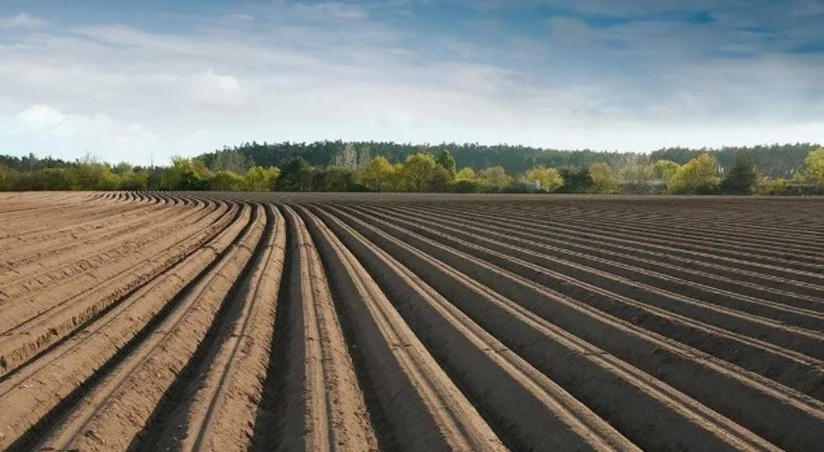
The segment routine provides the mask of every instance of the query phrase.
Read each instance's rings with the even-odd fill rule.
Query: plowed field
[[[807,199],[539,196],[311,195],[190,193],[32,193],[0,195],[0,450],[466,450],[821,450],[824,445],[824,201]]]

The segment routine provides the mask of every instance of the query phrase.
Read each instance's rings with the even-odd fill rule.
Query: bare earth
[[[497,195],[142,193],[0,193],[0,450],[427,450],[820,450],[824,440],[824,199]]]

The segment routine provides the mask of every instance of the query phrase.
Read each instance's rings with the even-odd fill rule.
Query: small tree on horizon
[[[717,191],[719,184],[719,167],[716,159],[707,153],[703,153],[689,161],[678,169],[672,178],[669,187],[670,192],[678,194],[709,194]]]
[[[738,155],[734,165],[726,173],[720,185],[720,192],[726,194],[743,195],[750,194],[757,181],[758,177],[758,173],[756,168],[747,157],[743,155]]]
[[[429,187],[430,182],[432,181],[439,166],[433,157],[427,154],[421,153],[417,153],[408,157],[403,165],[402,170],[403,179],[407,187],[412,191],[419,192],[426,191]]]
[[[452,155],[448,150],[443,149],[437,159],[437,163],[443,168],[449,172],[450,178],[454,179],[456,174],[456,170],[457,164],[455,159]]]
[[[386,191],[389,187],[392,178],[395,172],[395,168],[384,156],[377,156],[361,171],[360,176],[361,183],[372,190],[379,192]]]
[[[538,182],[540,185],[540,190],[546,192],[554,192],[564,185],[564,181],[558,170],[541,165],[537,165],[527,171],[524,175],[524,179],[531,182]]]
[[[601,194],[617,194],[621,192],[619,181],[611,167],[605,163],[600,162],[590,165],[589,169],[589,173],[593,183],[593,192]]]

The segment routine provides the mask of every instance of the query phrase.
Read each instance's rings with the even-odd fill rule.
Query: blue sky
[[[52,155],[72,159],[89,152],[110,161],[161,162],[175,154],[188,155],[247,141],[382,140],[422,143],[457,142],[514,143],[555,148],[648,151],[665,146],[684,145],[693,147],[824,140],[824,0],[662,0],[658,1],[552,0],[223,1],[3,0],[0,9],[0,153]]]

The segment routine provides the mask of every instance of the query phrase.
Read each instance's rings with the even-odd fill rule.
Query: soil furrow
[[[183,228],[189,224],[196,223],[209,215],[211,211],[182,209],[176,214],[164,213],[165,219],[144,224],[130,230],[118,230],[107,240],[93,243],[76,242],[80,250],[69,249],[70,254],[66,255],[60,247],[35,254],[27,260],[21,259],[14,263],[13,271],[0,277],[0,306],[6,300],[23,296],[31,296],[67,279],[76,277],[94,269],[109,264],[111,259],[120,259],[140,250],[176,230]]]
[[[163,423],[166,427],[156,439],[142,442],[141,448],[158,450],[200,450],[221,451],[250,449],[256,405],[261,399],[265,374],[278,304],[277,296],[281,282],[285,253],[286,232],[283,218],[272,205],[264,207],[267,220],[267,230],[245,272],[246,276],[231,296],[233,299],[225,316],[224,326],[208,352],[209,359],[203,359],[195,374],[196,378],[187,381],[185,390],[174,392],[185,394],[188,400],[176,400],[174,393],[165,404],[174,412],[169,416],[161,405],[155,411],[170,418]]]
[[[409,226],[410,230],[462,249],[480,258],[493,262],[495,258],[461,246],[467,243],[456,238],[466,235],[475,242],[483,241],[486,246],[506,255],[515,256],[541,266],[532,268],[529,274],[531,279],[573,298],[589,300],[594,307],[699,349],[794,388],[818,399],[824,399],[824,389],[821,384],[824,379],[824,363],[811,357],[821,346],[814,342],[807,355],[777,346],[767,341],[768,335],[752,334],[753,338],[745,337],[728,330],[696,321],[689,316],[677,314],[638,302],[615,292],[622,280],[605,274],[607,290],[588,284],[589,275],[599,275],[595,268],[574,267],[569,276],[547,269],[547,256],[531,254],[514,246],[484,239],[479,234],[465,234],[451,228],[448,236]],[[808,340],[820,341],[819,335],[810,333]],[[563,262],[553,259],[553,268],[557,268]],[[664,292],[649,288],[653,295]],[[601,298],[596,299],[591,296],[600,294]],[[754,328],[742,328],[748,332]],[[694,312],[686,312],[696,317]],[[374,209],[370,212],[376,214]]]
[[[22,265],[29,264],[33,261],[45,257],[53,258],[59,254],[64,255],[70,251],[77,250],[87,253],[89,252],[83,248],[120,238],[124,234],[131,233],[153,225],[158,221],[169,221],[170,212],[178,212],[171,218],[179,218],[187,214],[188,209],[170,206],[162,207],[148,206],[146,211],[136,212],[133,219],[124,215],[110,221],[101,223],[87,231],[75,232],[53,239],[45,239],[41,237],[35,237],[29,245],[22,247],[18,253],[9,253],[4,256],[2,266],[11,267],[16,274],[20,274]],[[195,207],[195,209],[210,209],[206,205]],[[0,272],[4,277],[6,272]]]
[[[289,303],[296,303],[289,311],[290,332],[297,336],[290,339],[283,386],[276,403],[283,405],[282,415],[276,422],[275,444],[259,445],[271,450],[377,450],[378,444],[352,364],[335,310],[325,274],[312,240],[302,220],[290,207],[284,206],[283,211],[287,219],[289,233],[294,237],[289,253],[295,253],[294,265],[287,281]]]
[[[134,350],[77,404],[70,412],[65,415],[39,443],[38,449],[124,450],[145,426],[150,416],[179,372],[191,359],[213,322],[236,276],[241,272],[263,232],[264,219],[253,217],[254,209],[246,206],[239,220],[247,225],[236,242],[221,254],[220,260],[209,272],[184,298],[173,312]],[[125,418],[116,413],[129,412]]]
[[[644,238],[643,242],[637,239],[638,234],[625,234],[614,233],[607,229],[599,227],[595,224],[583,227],[557,222],[552,223],[540,220],[534,220],[530,221],[506,218],[516,224],[522,224],[540,231],[555,231],[571,236],[628,244],[643,249],[660,250],[678,255],[690,256],[695,258],[712,262],[719,262],[734,264],[738,267],[754,269],[763,269],[775,273],[786,274],[788,278],[819,284],[824,277],[817,265],[812,269],[805,267],[801,269],[797,268],[799,262],[757,256],[750,253],[724,253],[723,249],[704,247],[700,250],[689,249],[680,242],[668,241],[658,241]],[[599,230],[599,233],[589,232]]]
[[[191,228],[186,228],[152,245],[158,250],[166,250],[158,254],[143,250],[142,261],[124,262],[106,269],[110,277],[90,280],[97,285],[90,287],[58,287],[55,295],[47,292],[30,301],[25,299],[6,308],[6,314],[0,322],[3,326],[14,324],[14,319],[18,319],[16,326],[2,332],[3,341],[0,345],[0,368],[6,373],[96,315],[125,294],[144,284],[204,244],[210,235],[221,229],[231,220],[232,214],[226,215],[218,210],[219,219],[202,229],[195,225]],[[52,297],[68,297],[55,302]]]
[[[519,304],[479,283],[455,267],[447,264],[377,228],[336,208],[325,207],[404,264],[440,292],[475,322],[584,403],[642,448],[667,449],[683,449],[711,447],[719,450],[747,448],[772,451],[775,447],[674,389],[587,342],[576,337],[529,311]]]
[[[360,356],[386,422],[392,425],[394,444],[406,450],[503,450],[503,446],[485,422],[438,365],[406,324],[374,281],[356,259],[315,215],[298,208],[313,235],[320,254],[326,258],[325,267],[344,324],[348,323],[353,340],[352,346]]]
[[[760,253],[783,258],[800,259],[805,259],[814,264],[824,263],[824,259],[818,253],[819,249],[808,239],[797,242],[784,236],[777,240],[770,240],[767,236],[752,234],[745,229],[720,229],[717,224],[703,225],[701,229],[686,229],[679,226],[682,219],[669,219],[665,222],[655,223],[644,221],[642,226],[638,226],[638,221],[628,222],[626,218],[608,219],[600,216],[595,219],[600,227],[608,227],[610,231],[624,232],[630,235],[642,235],[646,237],[653,237],[668,241],[676,240],[684,244],[702,246],[710,244],[732,250],[751,251],[755,249]],[[586,227],[592,224],[588,221],[580,221],[575,218],[567,218],[563,221]],[[495,212],[511,216],[515,211],[509,209]],[[693,238],[697,231],[702,231],[701,237],[697,239]],[[712,236],[707,236],[706,232],[709,228],[713,232]]]
[[[4,426],[0,440],[0,449],[27,434],[31,436],[40,433],[42,427],[66,409],[67,404],[79,398],[111,367],[132,347],[134,342],[151,329],[148,325],[160,318],[163,312],[175,304],[174,300],[197,280],[232,242],[245,226],[241,221],[234,221],[214,237],[207,245],[196,250],[186,259],[142,287],[95,320],[35,358],[0,379],[0,404],[11,408],[0,412],[0,425]]]
[[[824,208],[815,197],[781,198],[498,194],[158,192],[0,193],[0,450],[290,450],[817,450],[824,439]]]
[[[425,250],[440,259],[455,262],[459,265],[474,269],[473,277],[488,284],[492,284],[533,311],[555,323],[564,320],[563,328],[613,353],[632,364],[657,376],[740,423],[750,426],[767,438],[780,444],[790,439],[788,446],[794,448],[810,447],[824,438],[815,432],[815,426],[824,420],[820,402],[712,357],[695,349],[678,344],[667,338],[606,314],[594,311],[581,301],[570,298],[517,274],[518,267],[525,268],[524,275],[534,276],[537,269],[529,269],[530,264],[504,255],[493,264],[452,251],[447,247],[371,216],[367,219],[388,228],[392,234],[406,242],[414,242],[416,247]],[[760,413],[775,413],[768,422]],[[501,284],[502,277],[517,284]],[[735,405],[728,400],[737,400]],[[524,290],[531,295],[525,297]]]
[[[449,220],[455,225],[479,227],[523,239],[559,253],[591,259],[608,261],[613,264],[639,270],[666,280],[668,285],[675,283],[682,284],[678,289],[686,291],[700,288],[703,298],[721,294],[725,296],[726,303],[746,312],[764,313],[766,317],[804,318],[809,316],[809,321],[820,318],[824,319],[824,304],[817,303],[822,299],[743,281],[667,263],[660,259],[646,259],[638,253],[631,254],[612,251],[602,246],[585,245],[530,232],[527,228],[520,227],[501,221],[492,220],[487,216],[467,215],[451,212],[447,215],[428,209],[426,211],[427,218]],[[419,209],[397,208],[390,209],[420,215],[424,212]],[[813,309],[807,309],[810,305],[815,306],[820,304],[820,312]],[[776,299],[781,301],[770,301]]]
[[[809,343],[804,351],[810,356],[818,356],[817,351],[823,348],[819,332],[789,326],[767,317],[757,316],[710,304],[643,282],[651,280],[660,284],[661,280],[644,278],[653,273],[641,270],[629,274],[619,271],[625,268],[602,259],[584,261],[590,265],[579,265],[577,261],[566,260],[582,255],[569,253],[562,259],[555,254],[551,255],[543,253],[563,251],[556,248],[547,247],[509,235],[463,224],[463,229],[452,227],[449,220],[438,222],[418,218],[419,223],[430,225],[436,229],[432,231],[416,226],[409,227],[417,233],[430,234],[435,238],[462,238],[466,240],[482,241],[488,248],[517,256],[546,268],[547,274],[560,275],[560,279],[572,284],[583,281],[591,274],[593,281],[602,281],[600,287],[614,291],[624,287],[623,293],[631,293],[634,299],[649,304],[649,308],[633,301],[628,302],[648,309],[658,306],[666,307],[667,311],[685,314],[684,321],[690,322],[694,319],[702,320],[734,332],[743,331],[750,335],[769,342],[772,335],[775,343],[789,343],[791,348],[800,347],[806,339]],[[391,220],[410,217],[396,212],[393,216],[382,216]],[[662,287],[668,287],[673,281],[664,279]],[[371,213],[381,212],[372,208]],[[605,266],[609,271],[601,271]],[[668,299],[673,302],[664,303]]]
[[[572,232],[563,227],[536,227],[535,223],[510,218],[505,221],[526,227],[543,235],[556,236],[563,240],[585,243],[595,243],[601,246],[622,250],[631,255],[638,253],[647,253],[660,256],[666,261],[676,260],[681,265],[692,265],[700,269],[709,269],[714,272],[726,273],[739,278],[743,276],[756,278],[772,282],[767,283],[794,291],[819,297],[824,297],[824,286],[818,283],[814,284],[804,282],[789,276],[778,276],[770,270],[779,267],[769,266],[765,267],[760,265],[749,266],[747,262],[738,260],[732,263],[744,265],[730,265],[730,263],[714,263],[715,257],[708,254],[700,255],[685,253],[692,257],[681,256],[678,248],[655,245],[646,246],[646,242],[624,238],[609,237],[599,234],[584,232],[585,233]],[[758,270],[747,270],[746,267],[754,267]]]
[[[320,210],[319,213],[350,249],[383,287],[386,293],[394,295],[394,303],[426,345],[443,361],[457,383],[461,385],[480,409],[507,438],[510,447],[518,450],[537,449],[561,449],[632,450],[636,447],[582,404],[515,354],[454,307],[432,288],[418,278],[407,268],[338,219]]]

